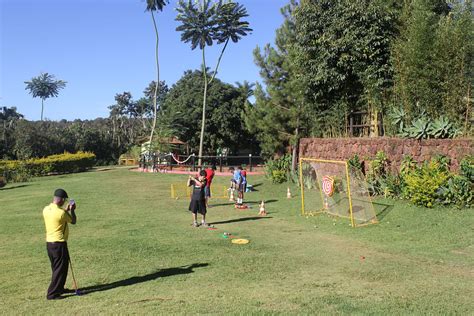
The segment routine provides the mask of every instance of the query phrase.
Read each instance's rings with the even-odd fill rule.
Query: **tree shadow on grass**
[[[210,264],[206,263],[195,263],[190,265],[178,267],[163,269],[156,271],[156,272],[141,276],[136,276],[106,284],[102,284],[86,287],[80,289],[81,295],[85,295],[90,294],[94,292],[99,292],[114,289],[114,288],[132,285],[154,280],[160,278],[183,274],[193,273],[195,268],[206,267]]]
[[[220,224],[225,224],[239,222],[256,220],[265,219],[269,219],[274,217],[270,217],[266,216],[267,217],[259,216],[254,216],[252,217],[246,217],[234,219],[223,221],[208,223],[213,225]]]
[[[34,184],[21,184],[23,185],[10,186],[2,188],[0,188],[0,191],[12,190],[13,189],[25,187],[32,185]]]

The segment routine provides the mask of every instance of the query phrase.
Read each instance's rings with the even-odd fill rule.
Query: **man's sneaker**
[[[68,294],[77,292],[73,289],[70,289],[66,288],[61,291],[62,293],[63,294]]]
[[[199,227],[198,223],[196,222],[195,222],[191,225],[194,227]]]
[[[202,222],[201,225],[201,226],[207,228],[211,226],[206,223],[207,222]]]

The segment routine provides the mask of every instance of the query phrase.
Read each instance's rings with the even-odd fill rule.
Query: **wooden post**
[[[349,115],[349,136],[352,137],[353,137],[353,115],[352,111]]]

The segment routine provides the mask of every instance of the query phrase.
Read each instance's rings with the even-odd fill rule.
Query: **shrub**
[[[404,155],[404,156],[401,162],[400,169],[400,174],[403,178],[406,174],[413,172],[417,167],[417,162],[409,155]]]
[[[274,183],[282,183],[287,181],[287,175],[290,171],[291,163],[291,155],[284,155],[282,157],[266,161],[265,169],[267,177],[271,178]]]
[[[465,207],[469,207],[473,205],[474,199],[474,184],[469,179],[464,176],[455,176],[450,178],[445,186],[441,187],[438,193],[440,202],[444,204],[455,204],[459,208]]]
[[[371,195],[380,195],[385,193],[382,187],[382,184],[385,180],[387,173],[388,159],[386,155],[383,151],[378,151],[374,159],[369,162],[369,168],[367,178],[368,189]]]
[[[353,157],[348,160],[348,165],[351,170],[351,171],[358,172],[363,172],[363,165],[358,155],[356,153]]]
[[[287,181],[287,174],[285,171],[279,170],[274,170],[273,169],[271,178],[273,183],[282,183]]]
[[[387,198],[388,197],[394,198],[399,197],[401,196],[404,185],[403,179],[398,175],[387,174],[387,175],[379,180],[380,194],[384,194],[382,195]]]
[[[0,161],[0,173],[5,173],[7,181],[16,182],[22,182],[27,181],[30,177],[47,175],[52,173],[56,174],[71,173],[84,171],[90,168],[94,165],[95,158],[95,154],[87,152],[79,152],[75,154],[67,153],[58,155],[54,155],[42,158],[36,158],[23,161]]]
[[[460,174],[468,179],[470,180],[468,181],[474,182],[474,156],[468,156],[463,159],[462,160],[460,164]]]
[[[420,167],[417,168],[413,171],[405,174],[404,179],[405,184],[404,193],[405,197],[409,198],[414,204],[428,207],[432,207],[437,197],[437,193],[441,186],[447,181],[450,176],[449,172],[445,170],[443,166],[441,166],[435,160],[431,160],[429,163],[425,163]]]

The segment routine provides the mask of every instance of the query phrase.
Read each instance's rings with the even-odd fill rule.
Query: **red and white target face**
[[[324,176],[322,179],[322,189],[324,194],[329,197],[333,195],[334,191],[334,179],[328,176]]]

